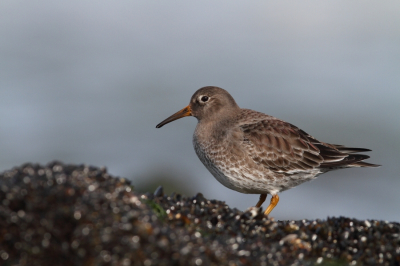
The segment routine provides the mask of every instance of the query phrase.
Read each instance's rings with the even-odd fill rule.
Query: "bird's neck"
[[[199,120],[195,131],[195,135],[199,138],[208,139],[212,139],[218,141],[226,136],[237,123],[236,116],[235,114],[232,114],[228,116],[220,116],[216,119]]]

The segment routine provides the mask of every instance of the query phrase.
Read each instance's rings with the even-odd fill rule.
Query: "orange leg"
[[[271,212],[278,203],[279,201],[279,197],[276,193],[276,195],[273,195],[271,199],[270,204],[265,211],[264,214],[267,215]],[[260,199],[261,201],[261,196]]]
[[[261,194],[258,202],[256,205],[256,207],[259,207],[257,208],[261,207],[261,206],[264,202],[266,200],[267,194]]]

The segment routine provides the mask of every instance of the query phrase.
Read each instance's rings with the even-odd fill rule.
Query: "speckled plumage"
[[[352,148],[320,142],[302,130],[291,124],[268,115],[248,109],[241,109],[227,91],[217,87],[204,87],[195,92],[188,106],[160,123],[157,128],[182,117],[192,115],[199,120],[193,136],[193,144],[197,155],[205,166],[220,183],[229,188],[244,193],[261,194],[260,200],[257,206],[261,206],[265,199],[267,193],[276,198],[276,203],[270,205],[266,212],[268,214],[275,206],[279,199],[277,193],[294,187],[304,182],[314,179],[320,174],[336,169],[354,167],[374,167],[379,166],[362,162],[370,156],[353,153],[369,151],[368,149]]]

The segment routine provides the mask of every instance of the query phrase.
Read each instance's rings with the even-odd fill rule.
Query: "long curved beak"
[[[167,124],[178,119],[188,116],[192,116],[191,110],[189,105],[187,106],[181,110],[172,115],[166,119],[164,120],[156,126],[156,128],[160,128],[166,124]]]

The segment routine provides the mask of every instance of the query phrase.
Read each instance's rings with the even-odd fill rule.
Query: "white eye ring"
[[[199,95],[199,101],[200,101],[204,103],[208,101],[210,97],[205,95],[201,95],[200,97]]]

